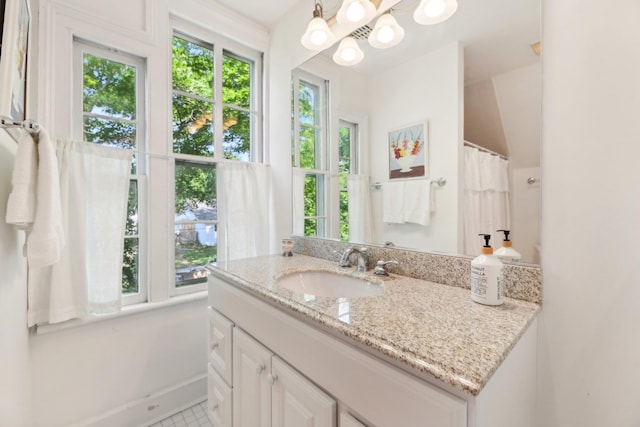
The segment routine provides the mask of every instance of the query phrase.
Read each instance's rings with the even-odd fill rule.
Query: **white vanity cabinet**
[[[233,357],[232,361],[233,427],[259,426],[288,427],[310,426],[369,427],[534,427],[536,328],[535,318],[479,394],[475,396],[449,384],[403,369],[393,360],[373,354],[362,345],[342,339],[320,322],[313,321],[305,314],[279,308],[277,302],[268,302],[226,279],[209,276],[209,300],[211,307],[232,322]]]
[[[232,343],[230,354],[231,358],[225,363],[210,364],[208,380],[209,384],[208,399],[209,417],[214,427],[298,427],[302,426],[315,427],[336,427],[336,401],[329,396],[262,345],[215,310],[210,309],[210,327],[218,331],[223,328],[226,333],[210,332],[214,339]],[[220,365],[232,381],[227,384],[219,373]],[[213,350],[218,349],[222,346],[216,345]]]

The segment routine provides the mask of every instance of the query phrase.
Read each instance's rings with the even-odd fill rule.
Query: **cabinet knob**
[[[272,386],[273,386],[278,379],[278,378],[277,374],[272,374],[268,375],[268,380]]]
[[[256,372],[257,374],[261,374],[266,368],[265,364],[264,363],[260,363],[257,365]]]
[[[211,407],[211,411],[214,412],[218,410],[219,406],[219,404],[217,403],[215,404]]]
[[[220,343],[218,342],[213,342],[211,345],[211,349],[213,350],[219,347]]]

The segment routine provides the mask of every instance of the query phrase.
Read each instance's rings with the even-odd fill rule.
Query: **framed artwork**
[[[427,122],[422,122],[389,131],[388,137],[389,151],[389,179],[428,178],[428,133]]]
[[[2,21],[0,53],[0,115],[7,116],[16,121],[21,121],[25,119],[27,73],[27,53],[30,16],[29,0],[0,0],[0,17]]]

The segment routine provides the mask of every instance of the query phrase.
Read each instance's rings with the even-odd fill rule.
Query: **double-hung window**
[[[260,53],[210,33],[200,31],[196,37],[187,34],[190,26],[182,23],[185,31],[171,34],[171,68],[165,71],[171,76],[171,90],[163,85],[164,79],[147,79],[146,59],[81,40],[74,40],[75,79],[74,100],[74,135],[87,141],[134,150],[123,258],[123,304],[158,301],[174,296],[206,289],[207,272],[205,265],[218,261],[218,211],[219,201],[216,192],[216,164],[223,162],[262,161],[261,88],[262,57]],[[171,117],[146,112],[146,87],[155,94],[162,90],[171,106]],[[146,129],[152,126],[156,129],[166,128],[168,118],[172,129],[165,139],[148,140]],[[158,271],[167,271],[169,278],[149,281],[151,265],[156,276]],[[173,224],[169,228],[161,226],[168,212]],[[167,206],[168,211],[158,212],[157,206]],[[151,212],[148,206],[154,205],[157,212]],[[153,183],[153,192],[146,189]],[[168,258],[165,245],[170,247]],[[149,109],[156,113],[163,109]]]
[[[292,116],[293,126],[292,161],[293,166],[304,170],[304,220],[304,236],[310,236],[329,237],[328,232],[329,228],[327,212],[330,173],[328,161],[328,116],[327,112],[328,92],[328,83],[324,80],[306,73],[295,71],[293,77],[293,112]]]
[[[171,156],[173,160],[175,205],[174,222],[175,283],[172,291],[174,295],[205,287],[207,278],[206,264],[216,262],[218,258],[218,239],[224,235],[218,232],[218,205],[219,201],[216,194],[216,164],[222,161],[257,161],[261,159],[260,106],[260,92],[257,85],[261,64],[260,55],[213,35],[196,38],[177,31],[172,37],[172,133],[173,147]]]
[[[338,149],[338,169],[339,191],[339,209],[340,231],[340,239],[343,241],[349,241],[349,206],[348,175],[358,173],[356,158],[357,151],[358,129],[358,124],[341,120],[339,121]]]
[[[146,169],[145,156],[139,155],[139,151],[144,149],[145,133],[145,61],[141,58],[79,40],[74,40],[75,69],[80,77],[75,79],[76,89],[74,90],[76,111],[76,134],[80,134],[85,141],[133,150],[134,154],[132,164],[124,245],[122,273],[122,283],[123,305],[147,301],[146,273],[147,254],[146,247],[146,206],[144,202],[146,191]]]

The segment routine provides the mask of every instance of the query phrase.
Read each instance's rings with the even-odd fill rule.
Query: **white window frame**
[[[169,46],[169,94],[180,93],[173,90],[172,73],[172,45],[173,35],[212,49],[214,56],[214,84],[212,101],[214,109],[214,152],[212,157],[175,153],[173,151],[173,137],[170,133],[167,149],[167,156],[169,160],[170,194],[168,210],[170,214],[172,223],[171,230],[175,230],[175,171],[176,161],[215,165],[221,163],[238,161],[224,159],[223,140],[223,107],[230,106],[241,111],[246,111],[251,114],[250,161],[262,163],[264,154],[262,101],[263,97],[262,83],[263,57],[262,53],[247,47],[195,25],[177,18],[172,20],[172,29]],[[251,86],[251,104],[249,109],[223,103],[222,89],[222,62],[225,55],[235,58],[252,62],[251,71],[252,75]],[[169,291],[170,297],[206,290],[206,283],[177,287],[175,281],[175,240],[174,233],[170,234],[168,242],[173,261],[170,268]],[[206,222],[216,226],[217,255],[218,261],[222,261],[225,255],[221,249],[225,247],[225,234],[220,227],[225,226],[218,220]],[[218,208],[222,201],[217,198]],[[174,118],[169,117],[169,124]],[[171,105],[171,96],[169,101]]]
[[[329,166],[329,156],[330,150],[328,137],[330,133],[329,118],[329,81],[299,69],[295,69],[292,74],[292,102],[293,142],[292,146],[294,166],[300,168],[300,136],[301,124],[299,119],[300,115],[299,89],[301,81],[307,84],[318,88],[318,94],[320,98],[320,107],[316,113],[320,118],[313,125],[320,137],[315,139],[316,161],[317,166],[319,161],[319,169],[311,169],[303,168],[306,172],[305,178],[309,176],[323,177],[321,184],[317,184],[323,194],[316,200],[318,211],[323,213],[313,216],[304,216],[304,219],[322,219],[324,224],[322,227],[317,225],[317,237],[329,237],[329,232],[333,215],[329,211],[331,193],[330,188],[331,171]]]
[[[149,294],[148,223],[148,201],[147,162],[145,154],[147,150],[146,113],[146,59],[79,38],[74,38],[73,45],[73,71],[74,75],[73,84],[73,115],[72,126],[74,139],[83,140],[84,116],[89,115],[96,117],[101,117],[95,114],[86,114],[83,110],[83,94],[84,54],[88,54],[128,65],[136,68],[136,120],[125,120],[136,124],[136,146],[134,153],[136,160],[136,174],[131,176],[131,181],[137,181],[138,198],[138,294],[122,294],[122,306],[147,302]],[[104,116],[105,119],[112,120],[112,117]]]
[[[349,137],[350,148],[349,169],[347,176],[351,174],[358,174],[359,172],[358,150],[359,132],[359,124],[345,119],[339,119],[337,140],[340,145],[340,137],[339,133],[342,128],[350,128]],[[340,214],[339,199],[341,193],[346,192],[349,198],[348,187],[341,187],[338,183],[338,208],[337,219],[340,226],[342,223]],[[338,176],[340,173],[339,169],[340,155],[340,151],[338,146]],[[339,228],[338,240],[342,238],[341,233]],[[351,214],[349,211],[349,218]],[[350,237],[347,241],[350,241]]]

